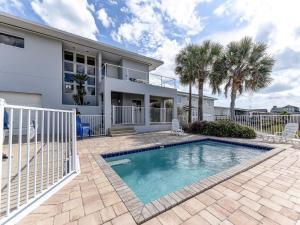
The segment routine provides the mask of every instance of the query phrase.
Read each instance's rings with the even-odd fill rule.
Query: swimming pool
[[[164,147],[138,151],[109,154],[103,156],[113,169],[144,204],[146,204],[161,197],[184,187],[195,182],[218,173],[257,156],[262,153],[270,149],[268,148],[230,143],[213,140],[201,140],[195,142],[185,143]]]

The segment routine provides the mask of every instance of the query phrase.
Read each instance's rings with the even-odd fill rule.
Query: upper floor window
[[[87,95],[90,95],[95,96],[96,92],[96,76],[95,78],[96,70],[96,61],[95,57],[89,56],[82,54],[69,51],[64,51],[64,90],[65,93],[75,93],[76,91],[76,83],[74,79],[74,75],[78,73],[83,74],[87,74],[88,78],[84,85],[85,89]]]
[[[16,47],[23,48],[24,48],[24,38],[22,38],[11,35],[3,33],[0,33],[0,43]]]

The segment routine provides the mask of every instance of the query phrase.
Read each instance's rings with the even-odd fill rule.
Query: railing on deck
[[[282,132],[284,128],[287,123],[296,123],[300,124],[300,115],[248,115],[236,115],[233,121],[236,123],[250,127],[259,132],[263,133],[274,134],[277,132]],[[230,117],[228,116],[216,116],[216,120],[221,120],[228,119],[229,121]]]
[[[99,136],[106,135],[105,126],[105,116],[103,115],[80,115],[81,120],[83,123],[87,123],[90,125],[91,131],[91,136]]]
[[[119,79],[126,80],[138,83],[148,84],[158,86],[172,88],[176,88],[176,80],[173,78],[156,74],[151,73],[134,69],[129,68],[117,65],[106,63],[105,63],[102,68],[102,76],[105,77],[109,77]]]
[[[39,201],[48,193],[76,173],[77,168],[76,149],[76,115],[75,111],[71,111],[31,107],[8,105],[0,98],[0,154],[5,153],[9,157],[5,160],[0,160],[0,179],[1,185],[0,194],[1,198],[0,206],[1,212],[0,224],[9,224],[27,210],[34,204]],[[8,115],[8,129],[4,129],[4,114]]]
[[[172,122],[173,114],[173,109],[171,108],[157,108],[151,107],[150,110],[150,123],[170,123]]]
[[[114,106],[113,104],[112,109],[112,125],[144,125],[145,123],[146,111],[149,111],[149,122],[152,123],[170,123],[172,122],[173,114],[173,109],[171,108],[160,108],[148,107],[124,106]]]
[[[132,124],[141,125],[145,124],[145,109],[144,107],[128,106],[114,106],[113,104],[112,109],[112,124],[115,125],[121,125]]]

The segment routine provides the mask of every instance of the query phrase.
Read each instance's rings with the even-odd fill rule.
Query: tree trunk
[[[231,95],[230,110],[230,117],[233,122],[235,115],[235,105],[236,95],[236,91],[237,90],[233,89],[231,91]]]
[[[188,114],[188,123],[191,123],[192,109],[192,82],[190,82],[189,85],[189,99]]]
[[[198,121],[202,121],[203,119],[203,85],[204,85],[202,81],[200,79],[198,82]]]

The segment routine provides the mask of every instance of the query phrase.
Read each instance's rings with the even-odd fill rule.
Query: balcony
[[[160,75],[151,73],[144,71],[134,69],[121,66],[107,63],[105,63],[102,67],[102,78],[107,77],[124,80],[137,83],[146,84],[163,87],[176,89],[176,80],[173,78]]]

